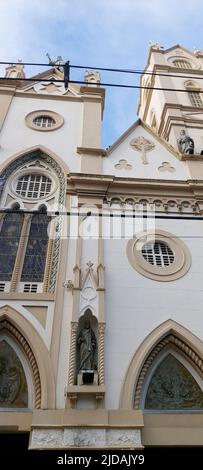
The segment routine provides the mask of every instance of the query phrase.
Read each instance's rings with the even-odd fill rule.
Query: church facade
[[[71,84],[65,89],[59,64],[26,82],[22,64],[7,66],[5,80],[0,83],[0,162],[1,166],[0,197],[0,432],[29,432],[29,447],[33,449],[106,448],[141,448],[151,446],[202,446],[203,432],[203,329],[202,313],[203,293],[203,138],[203,96],[202,91],[203,51],[191,52],[178,45],[166,50],[155,44],[150,47],[147,65],[142,76],[138,110],[139,119],[108,149],[101,148],[101,132],[105,95],[98,73],[87,70],[83,87]]]

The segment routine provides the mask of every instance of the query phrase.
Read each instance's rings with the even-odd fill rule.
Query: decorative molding
[[[77,265],[75,265],[73,269],[74,279],[74,283],[73,281],[74,287],[74,288],[78,290],[79,289],[81,288],[81,270],[79,266]]]
[[[99,156],[103,156],[103,157],[107,155],[107,151],[106,150],[101,148],[85,147],[77,147],[77,153],[81,155],[88,155]]]
[[[159,198],[154,199],[154,196],[147,194],[143,193],[142,197],[136,197],[130,195],[126,197],[126,194],[120,194],[116,196],[110,196],[106,198],[104,202],[110,207],[113,203],[119,204],[122,210],[127,206],[132,206],[132,209],[138,210],[142,210],[147,204],[155,206],[155,210],[161,212],[179,212],[199,213],[199,208],[197,200],[188,197],[184,198],[180,198],[174,197],[173,199],[165,197],[159,194]],[[145,199],[142,198],[145,196]]]
[[[98,317],[98,295],[97,291],[98,283],[98,277],[95,273],[93,269],[94,264],[90,261],[86,264],[87,268],[86,267],[85,271],[84,275],[81,280],[80,305],[79,312],[80,310],[80,316],[88,309],[90,308],[94,316]]]
[[[105,323],[99,323],[98,326],[98,369],[99,379],[99,383],[102,387],[105,383],[104,362],[104,356],[105,336]]]
[[[75,376],[76,355],[76,344],[77,336],[78,322],[71,322],[71,330],[70,349],[69,369],[68,378],[68,385],[70,386],[74,386]]]
[[[156,345],[148,356],[140,372],[136,386],[135,390],[134,403],[134,408],[139,410],[140,406],[141,396],[144,383],[146,375],[153,362],[158,355],[164,348],[170,344],[176,347],[182,352],[198,371],[201,377],[203,377],[203,359],[187,344],[184,341],[173,334],[169,334]]]
[[[37,363],[34,355],[33,352],[28,343],[24,337],[18,329],[7,320],[5,319],[4,319],[0,321],[0,332],[4,329],[6,329],[17,341],[20,345],[24,352],[26,357],[28,360],[32,370],[34,380],[35,400],[35,408],[40,409],[41,407],[41,384],[39,371]]]
[[[64,287],[68,290],[69,290],[73,291],[74,287],[74,285],[72,281],[73,280],[68,279],[70,280],[65,281],[63,284]]]
[[[105,267],[104,266],[102,263],[100,263],[97,268],[98,281],[98,285],[97,290],[104,290],[105,281],[104,278]]]

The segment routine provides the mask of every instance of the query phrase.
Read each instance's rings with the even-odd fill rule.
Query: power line
[[[184,89],[170,88],[158,87],[139,85],[130,85],[114,83],[108,83],[100,82],[99,86],[108,87],[113,87],[129,89],[142,89],[153,90],[164,91],[179,92],[186,93],[190,92],[190,90]],[[7,80],[15,81],[41,82],[40,81],[51,83],[50,82],[64,83],[64,80],[60,79],[52,79],[54,78],[47,79],[27,78],[22,78],[4,77],[0,77],[0,81],[9,81]],[[70,79],[68,83],[78,84],[87,86],[87,82],[85,81],[71,80]],[[203,93],[203,90],[198,90],[198,93]]]
[[[168,215],[165,214],[161,215],[160,213],[154,212],[150,215],[150,210],[147,214],[145,211],[140,210],[141,214],[139,215],[137,210],[136,214],[132,213],[131,214],[121,213],[120,214],[116,213],[109,212],[108,209],[104,212],[80,212],[80,210],[68,211],[53,211],[49,210],[46,212],[34,211],[26,210],[18,209],[20,210],[4,209],[0,209],[0,213],[5,214],[29,214],[33,216],[38,215],[44,216],[42,215],[76,217],[85,217],[87,221],[89,217],[107,218],[111,218],[111,219],[115,218],[128,219],[128,218],[135,219],[151,219],[149,218],[162,219],[195,220],[199,220],[203,221],[203,216],[199,215]],[[134,212],[132,208],[132,212]]]
[[[81,65],[77,65],[69,63],[69,68],[76,69],[88,69],[102,71],[119,73],[143,75],[160,76],[178,78],[194,79],[194,76],[184,75],[182,75],[181,70],[179,73],[175,74],[168,72],[170,73],[157,72],[141,70],[132,69],[112,68],[93,66]],[[0,61],[0,65],[14,65],[37,66],[49,67],[54,68],[52,67],[59,68],[64,68],[66,64],[60,64],[58,65],[54,63],[45,63],[23,62],[6,62]],[[203,79],[203,76],[197,76],[196,79]]]

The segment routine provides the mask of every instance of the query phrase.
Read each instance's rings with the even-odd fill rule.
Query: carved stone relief
[[[114,165],[115,168],[119,170],[130,170],[132,169],[132,165],[128,163],[126,159],[120,159],[118,163]]]
[[[4,340],[0,342],[0,407],[8,408],[12,407],[19,408],[24,408],[28,406],[28,396],[27,385],[24,371],[19,359],[15,352],[7,342]]]
[[[141,160],[143,164],[147,164],[149,163],[147,159],[147,152],[148,152],[152,151],[155,147],[155,144],[149,140],[142,136],[139,136],[131,141],[130,144],[133,149],[137,151],[141,152]]]
[[[168,162],[162,162],[162,165],[158,167],[158,170],[161,172],[174,172],[176,171],[174,167]]]
[[[170,410],[185,409],[203,409],[203,393],[194,378],[184,366],[170,353],[161,363],[157,368],[151,380],[148,390],[145,402],[145,409],[166,409]]]

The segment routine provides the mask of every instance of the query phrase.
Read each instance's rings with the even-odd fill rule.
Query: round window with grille
[[[36,174],[25,174],[18,178],[16,183],[15,192],[20,196],[24,198],[32,199],[36,199],[45,197],[51,193],[52,189],[52,180],[48,177],[44,175]]]
[[[54,119],[50,116],[44,115],[39,115],[41,116],[37,116],[33,121],[33,123],[37,126],[42,128],[46,128],[54,126],[56,123]]]
[[[142,254],[145,260],[151,264],[152,265],[156,266],[160,266],[162,267],[171,265],[174,261],[174,254],[171,248],[166,244],[162,242],[157,241],[154,243],[149,243],[145,244],[142,248]]]
[[[135,238],[128,241],[127,246],[127,256],[130,264],[136,271],[144,276],[156,281],[173,281],[185,275],[189,269],[191,264],[191,258],[189,250],[183,241],[178,237],[168,232],[161,230],[155,230],[155,232],[142,232],[137,234]]]
[[[33,111],[27,115],[25,117],[25,122],[27,126],[33,130],[38,131],[46,132],[53,131],[59,128],[64,124],[64,120],[63,116],[59,114],[54,111],[46,110],[36,110],[38,111]]]

